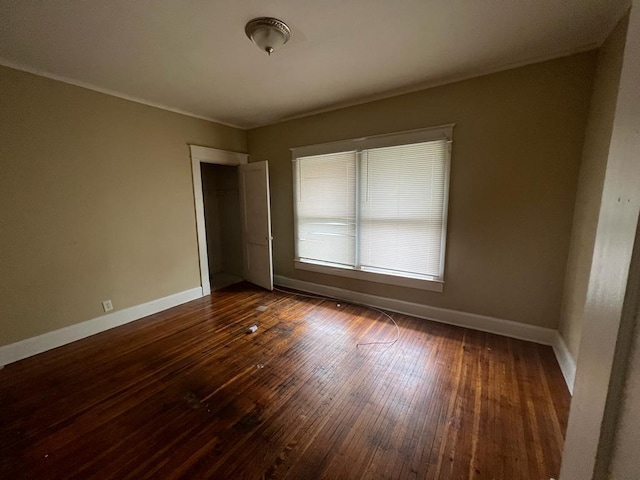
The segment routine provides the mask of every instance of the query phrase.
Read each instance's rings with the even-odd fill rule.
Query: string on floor
[[[318,299],[324,301],[330,301],[347,303],[351,305],[357,306],[371,310],[383,315],[389,319],[392,322],[396,329],[396,336],[393,340],[387,341],[357,342],[356,347],[371,345],[386,345],[390,346],[394,344],[399,340],[400,332],[398,324],[392,316],[382,310],[372,306],[353,302],[348,302],[344,300],[327,296],[313,295],[292,291],[285,290],[274,287],[274,290],[285,294],[307,298]],[[336,304],[339,306],[342,304],[338,303]]]

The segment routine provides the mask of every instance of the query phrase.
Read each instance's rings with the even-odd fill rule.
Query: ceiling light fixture
[[[284,22],[278,19],[269,17],[259,17],[248,22],[245,27],[245,32],[248,38],[252,40],[261,50],[266,51],[270,56],[273,51],[286,43],[289,39],[291,35],[291,30]]]

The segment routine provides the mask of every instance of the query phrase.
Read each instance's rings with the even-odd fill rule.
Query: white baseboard
[[[576,364],[559,333],[555,330],[482,315],[440,308],[352,291],[275,275],[273,282],[277,285],[320,295],[327,296],[439,322],[473,329],[552,346],[569,390],[572,394],[576,368]],[[142,318],[204,296],[202,286],[118,311],[21,341],[0,347],[0,368],[8,364]]]
[[[558,362],[569,390],[572,395],[576,369],[576,364],[565,343],[557,330],[476,314],[440,308],[361,293],[348,290],[299,280],[278,275],[274,275],[274,284],[302,291],[372,306],[387,310],[448,324],[454,325],[551,346]]]
[[[555,330],[487,316],[435,307],[357,292],[294,279],[287,277],[274,275],[274,284],[299,290],[380,308],[421,318],[501,335],[547,345],[553,345],[557,331]]]
[[[573,384],[576,373],[576,364],[559,332],[550,328],[545,328],[493,317],[435,307],[357,292],[304,281],[278,275],[274,275],[274,283],[278,285],[302,291],[376,307],[437,322],[473,329],[551,346],[558,362],[569,391],[573,396]]]
[[[203,293],[202,287],[198,287],[145,303],[127,308],[76,324],[0,347],[0,367],[8,364],[81,339],[104,331],[142,318],[190,301],[202,297]]]
[[[556,332],[555,338],[552,346],[556,357],[566,382],[568,389],[573,396],[573,390],[576,371],[576,364],[574,359],[567,347],[562,337],[559,332]]]

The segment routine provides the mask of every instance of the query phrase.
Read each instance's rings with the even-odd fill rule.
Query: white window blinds
[[[294,154],[296,261],[378,274],[442,281],[446,225],[450,132],[449,126],[449,135],[425,135],[420,132],[408,132],[394,136],[375,137],[353,141],[355,149],[347,151],[337,151],[350,141],[328,145],[327,150],[335,153],[315,154],[322,151],[323,146],[300,147],[308,155]],[[426,136],[428,141],[417,141]]]
[[[297,197],[296,205],[297,219],[297,251],[299,259],[348,266],[355,266],[356,210],[355,200],[356,182],[356,151],[299,158],[296,165]]]
[[[367,150],[362,152],[361,169],[360,220],[360,266],[365,269],[375,270],[385,270],[389,273],[404,274],[438,278],[440,274],[443,226],[444,188],[447,140]]]

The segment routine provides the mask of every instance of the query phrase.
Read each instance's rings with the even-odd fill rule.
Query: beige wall
[[[612,32],[599,51],[597,68],[584,146],[574,213],[571,241],[567,264],[559,330],[573,358],[577,360],[582,329],[582,321],[593,254],[599,210],[613,124],[627,27],[626,16]]]
[[[270,165],[275,274],[413,302],[502,318],[545,327],[557,328],[582,145],[597,54],[590,52],[512,70],[248,131],[251,161],[269,160]],[[454,131],[444,294],[339,278],[294,269],[291,147],[452,123],[457,123]]]
[[[0,346],[102,315],[101,300],[112,299],[116,310],[200,286],[199,271],[188,143],[246,152],[246,133],[239,130],[149,107],[7,68],[0,68],[0,317]]]

